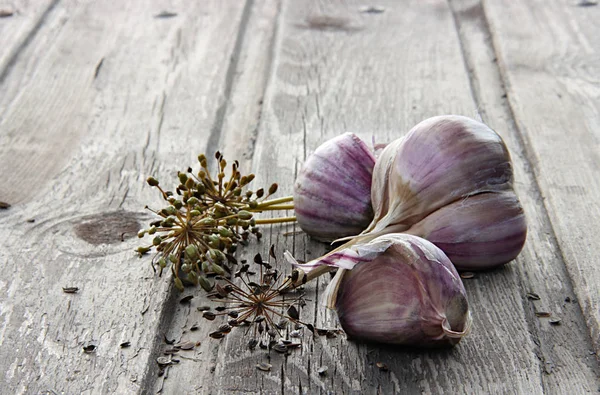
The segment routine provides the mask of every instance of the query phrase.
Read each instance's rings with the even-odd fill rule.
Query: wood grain
[[[46,17],[51,13],[59,0],[28,1],[12,2],[5,0],[1,0],[0,6],[0,42],[0,83],[5,80],[16,62],[18,57],[36,35],[40,28],[44,23]]]
[[[139,260],[132,251],[140,242],[134,235],[149,216],[142,211],[145,204],[158,205],[160,200],[143,181],[150,174],[169,180],[177,170],[191,164],[197,149],[203,151],[219,105],[224,99],[226,74],[241,19],[243,3],[214,1],[197,3],[132,1],[124,3],[83,2],[58,4],[16,62],[13,70],[29,70],[19,91],[6,106],[0,126],[2,198],[16,204],[0,213],[1,235],[0,266],[4,274],[0,284],[0,366],[0,393],[141,393],[154,384],[157,372],[158,344],[177,298],[170,296],[171,282],[154,276],[148,260]],[[19,82],[11,71],[1,89]],[[61,287],[79,287],[76,294],[65,294]],[[156,17],[164,10],[177,14],[169,18]],[[82,347],[96,345],[94,352],[85,354]],[[124,341],[131,342],[130,348],[119,348]]]
[[[600,31],[597,22],[600,15],[600,7],[584,7],[565,1],[515,3],[505,2],[483,2],[498,53],[498,61],[507,89],[510,107],[515,116],[526,152],[532,162],[532,169],[558,241],[558,246],[574,284],[574,291],[583,311],[596,351],[600,351],[600,273],[597,268],[598,256],[595,250],[596,236],[600,231],[600,224],[593,219],[600,215],[600,185],[597,174],[600,167],[600,68],[600,42],[595,39]]]
[[[523,146],[523,141],[508,103],[512,96],[507,96],[497,64],[491,35],[481,1],[452,1],[467,67],[470,73],[472,89],[483,121],[502,135],[511,152],[516,179],[515,188],[524,207],[528,221],[528,240],[515,265],[523,292],[537,294],[539,300],[522,297],[530,334],[536,346],[536,352],[544,372],[541,376],[546,393],[584,392],[593,391],[600,386],[600,368],[594,355],[590,354],[591,341],[584,317],[574,294],[572,284],[557,244],[557,239],[542,200],[537,182]],[[536,317],[535,312],[551,312],[554,319],[561,319],[560,326],[550,324],[550,319]]]
[[[471,59],[463,46],[474,45],[473,51],[493,51],[485,39],[461,43],[469,31],[458,34],[453,13],[445,2],[437,1],[404,4],[386,3],[382,14],[361,14],[359,2],[298,4],[284,1],[276,33],[272,70],[263,103],[255,149],[253,169],[259,185],[279,181],[282,194],[291,193],[296,172],[308,154],[323,141],[345,131],[353,131],[368,141],[385,142],[403,135],[414,124],[427,117],[451,112],[478,118],[481,113],[506,138],[514,151],[519,193],[534,224],[527,248],[519,259],[503,269],[481,274],[466,282],[476,323],[472,334],[454,350],[426,351],[348,342],[342,335],[334,339],[304,335],[304,347],[288,356],[245,349],[246,338],[234,333],[207,349],[205,341],[194,357],[208,362],[211,375],[206,375],[207,364],[185,361],[170,371],[168,380],[160,384],[165,392],[256,393],[443,393],[449,391],[460,393],[558,393],[567,388],[592,391],[598,383],[598,367],[592,356],[580,352],[591,345],[577,304],[565,304],[564,297],[572,294],[562,260],[554,258],[555,240],[543,206],[535,199],[536,186],[511,119],[502,105],[503,88],[494,64],[476,65],[493,76],[470,73],[471,62],[485,62],[487,54]],[[249,259],[257,251],[264,255],[272,242],[280,253],[287,248],[299,258],[306,261],[325,252],[325,246],[295,233],[296,226],[272,226],[265,241],[246,250],[239,257]],[[302,317],[318,327],[336,327],[335,315],[321,307],[319,297],[329,280],[321,279],[306,288],[310,301]],[[178,339],[192,336],[188,328],[200,318],[194,307],[205,302],[195,299],[191,308],[179,307],[172,330]],[[548,308],[559,313],[565,322],[558,330],[534,316],[535,311]],[[256,371],[255,364],[264,360],[274,365],[270,373]],[[535,290],[543,299],[533,304],[525,294]],[[375,363],[384,361],[391,371],[382,373]],[[321,377],[316,370],[327,365],[329,374]],[[500,98],[500,110],[496,110],[491,97]],[[243,45],[252,45],[253,37],[246,34]],[[190,369],[199,380],[185,379]],[[474,21],[467,28],[485,29]],[[471,89],[479,83],[486,89]],[[540,268],[539,259],[544,259],[545,266]],[[248,116],[251,125],[257,118]]]
[[[600,7],[582,7],[557,1],[520,3],[477,0],[381,1],[380,12],[365,12],[365,2],[309,0],[189,1],[135,0],[120,4],[80,1],[22,2],[15,17],[0,21],[0,83],[0,199],[14,205],[0,212],[0,270],[0,393],[283,393],[287,394],[474,393],[592,393],[600,387],[600,368],[594,352],[598,350],[598,274],[594,267],[594,223],[586,218],[597,214],[600,189],[593,175],[598,166],[598,53],[596,21]],[[429,116],[452,113],[480,118],[504,136],[513,156],[518,194],[529,218],[529,237],[522,255],[506,267],[465,280],[475,322],[472,333],[452,350],[422,350],[352,342],[339,333],[334,339],[302,332],[302,346],[288,355],[246,347],[249,337],[236,330],[220,341],[207,337],[221,322],[203,320],[197,308],[209,303],[200,289],[173,290],[169,277],[157,278],[150,268],[150,257],[140,260],[131,253],[141,242],[134,235],[150,219],[143,206],[161,207],[159,197],[143,181],[152,174],[168,185],[177,171],[194,164],[198,153],[222,150],[229,160],[240,159],[242,171],[256,173],[255,188],[279,182],[278,197],[291,193],[296,174],[307,156],[322,142],[346,131],[354,132],[370,144],[392,141]],[[279,258],[286,249],[303,261],[322,255],[329,247],[308,238],[293,224],[263,227],[264,237],[238,253],[238,259],[250,260],[259,251],[265,258],[272,243]],[[321,296],[329,280],[327,275],[304,287],[307,301],[300,318],[320,328],[337,328],[336,314],[321,307]],[[180,361],[160,374],[155,360],[168,347],[165,340],[201,342],[174,358]],[[562,319],[560,326],[534,314],[545,310]],[[269,373],[255,369],[259,361],[273,364]],[[286,272],[289,268],[281,257],[275,265]],[[77,293],[65,293],[62,287],[78,287]]]

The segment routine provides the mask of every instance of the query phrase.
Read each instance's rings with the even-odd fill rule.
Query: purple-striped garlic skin
[[[375,163],[375,158],[365,143],[353,133],[346,133],[323,143],[309,156],[299,173],[294,186],[294,207],[296,218],[302,230],[315,239],[323,241],[332,241],[342,237],[359,234],[367,227],[373,218],[373,212],[370,199],[372,174]]]
[[[448,256],[458,270],[481,270],[490,269],[507,263],[515,258],[523,248],[527,235],[527,225],[523,209],[514,191],[497,193],[484,193],[468,197],[445,206],[432,213],[405,232],[422,237],[432,242]]]
[[[484,124],[463,116],[447,115],[430,118],[416,125],[406,136],[391,143],[383,151],[377,161],[373,174],[373,183],[371,193],[372,204],[375,212],[374,218],[367,231],[377,232],[396,224],[396,231],[405,230],[439,208],[468,196],[486,192],[493,192],[511,190],[513,177],[512,167],[509,152],[500,136]]]
[[[441,250],[427,240],[407,234],[388,234],[377,238],[361,246],[353,247],[359,255],[365,255],[364,250],[375,252],[366,263],[362,258],[351,270],[339,269],[344,271],[337,287],[335,305],[341,325],[350,338],[376,342],[423,347],[454,345],[469,332],[471,321],[465,288],[454,266]],[[352,254],[351,260],[357,261],[356,255]]]

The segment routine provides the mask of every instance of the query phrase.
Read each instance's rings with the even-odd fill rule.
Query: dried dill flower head
[[[305,304],[302,293],[297,290],[290,290],[286,281],[282,281],[282,275],[268,262],[263,260],[262,255],[258,254],[254,258],[254,262],[258,267],[258,272],[252,272],[250,264],[243,262],[241,267],[233,274],[233,279],[220,276],[216,279],[221,282],[216,284],[214,290],[209,293],[208,298],[223,304],[216,308],[217,313],[206,311],[202,314],[204,318],[212,321],[218,316],[227,316],[228,321],[209,335],[213,338],[218,339],[224,337],[235,327],[246,327],[246,334],[250,333],[249,347],[254,348],[257,344],[264,348],[276,345],[275,349],[280,352],[284,349],[291,347],[292,343],[278,342],[274,340],[290,324],[307,326],[309,330],[314,331],[313,325],[300,322],[299,311]],[[274,246],[270,247],[270,257],[275,259]]]
[[[257,225],[262,224],[295,221],[295,217],[267,219],[254,219],[254,213],[270,210],[286,210],[294,207],[287,203],[293,198],[269,199],[277,190],[278,185],[274,183],[269,187],[267,193],[263,188],[253,191],[247,188],[254,178],[254,174],[241,175],[238,161],[232,162],[230,173],[226,176],[227,163],[219,151],[215,155],[217,164],[215,176],[211,175],[208,169],[208,160],[204,154],[198,156],[200,170],[195,174],[190,166],[186,172],[177,172],[178,182],[174,192],[163,189],[156,178],[151,177],[146,180],[150,186],[158,189],[167,206],[159,210],[148,209],[160,218],[151,222],[149,228],[141,230],[137,235],[141,238],[147,235],[153,238],[151,244],[139,247],[136,251],[141,255],[151,251],[157,252],[151,263],[158,265],[160,275],[167,264],[171,267],[176,287],[183,291],[183,281],[196,285],[200,284],[207,292],[213,288],[206,275],[223,275],[231,270],[229,266],[234,259],[230,254],[234,253],[238,245],[246,245],[253,234],[259,240],[262,235]]]

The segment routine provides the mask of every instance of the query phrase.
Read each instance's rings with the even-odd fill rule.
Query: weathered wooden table
[[[0,394],[200,393],[498,393],[551,394],[598,392],[600,384],[600,256],[597,251],[600,220],[600,5],[576,0],[479,0],[378,1],[376,5],[363,1],[230,0],[170,1],[0,0],[0,200],[13,206],[0,211]],[[196,154],[220,150],[257,176],[256,185],[279,181],[281,195],[291,192],[296,172],[309,153],[327,139],[349,130],[369,141],[384,142],[397,138],[426,117],[451,113],[480,118],[503,136],[511,151],[516,173],[516,189],[529,219],[529,234],[525,249],[513,263],[465,281],[474,317],[473,332],[452,350],[409,350],[304,334],[302,347],[288,356],[259,349],[251,352],[239,332],[217,341],[206,336],[215,326],[201,319],[196,307],[206,303],[196,289],[174,290],[169,278],[154,276],[148,258],[140,259],[132,252],[139,242],[135,234],[148,220],[145,204],[161,207],[159,197],[143,181],[150,175],[172,180],[176,171],[196,163]],[[326,246],[298,233],[295,225],[266,227],[264,240],[240,251],[241,259],[267,250],[272,242],[280,253],[287,248],[300,259],[312,259],[326,251]],[[335,326],[335,315],[319,305],[327,279],[306,288],[310,301],[302,317],[320,327]],[[202,342],[159,378],[156,359],[166,347],[164,338]],[[535,312],[550,312],[562,321],[556,326]],[[256,364],[267,360],[274,366],[270,372],[257,371]],[[197,295],[189,304],[179,304],[182,295]],[[79,287],[77,294],[64,293],[62,287]],[[93,354],[82,351],[88,345],[97,346]],[[378,370],[377,362],[385,363],[390,371]],[[528,291],[539,295],[539,301],[527,298]],[[322,366],[329,367],[326,375],[317,374]]]

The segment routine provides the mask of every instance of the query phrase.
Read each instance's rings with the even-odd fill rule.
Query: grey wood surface
[[[272,0],[91,2],[58,0],[11,3],[14,15],[0,19],[0,200],[13,204],[0,215],[0,393],[225,393],[386,393],[588,393],[600,389],[599,341],[600,282],[595,245],[600,189],[597,179],[600,123],[598,26],[600,6],[583,7],[566,0],[524,2],[472,0],[380,1],[381,12],[365,12],[364,1]],[[150,174],[165,182],[194,162],[198,153],[219,150],[241,162],[242,170],[256,172],[255,186],[279,182],[279,196],[290,194],[297,171],[310,152],[327,139],[350,130],[369,142],[388,142],[429,116],[453,113],[481,119],[504,137],[514,161],[517,194],[524,205],[529,225],[528,241],[520,256],[505,267],[464,280],[474,317],[473,332],[452,350],[418,350],[352,342],[341,335],[331,339],[303,333],[301,348],[287,355],[246,348],[247,337],[236,331],[219,341],[207,337],[220,323],[204,321],[196,308],[208,303],[199,290],[187,288],[183,294],[173,289],[168,277],[156,278],[147,257],[139,260],[132,251],[140,243],[134,233],[150,219],[143,206],[160,207],[158,196],[143,181]],[[301,261],[317,257],[328,249],[289,224],[264,227],[265,238],[238,252],[238,259],[248,259],[274,244],[279,257],[287,248]],[[320,299],[329,278],[321,278],[306,287],[308,303],[301,318],[319,327],[337,327],[335,314],[322,307]],[[180,352],[180,363],[160,374],[155,360],[167,346],[164,339],[201,342],[194,350]],[[534,313],[544,311],[562,319],[559,326]],[[259,361],[274,365],[269,373],[255,369]],[[62,292],[67,285],[80,288],[76,295]],[[178,302],[186,294],[195,296],[188,305]],[[94,353],[83,353],[83,346],[97,345]],[[528,300],[526,293],[535,292],[541,300]],[[388,372],[376,368],[379,361],[390,367]],[[316,372],[327,365],[327,375]]]

